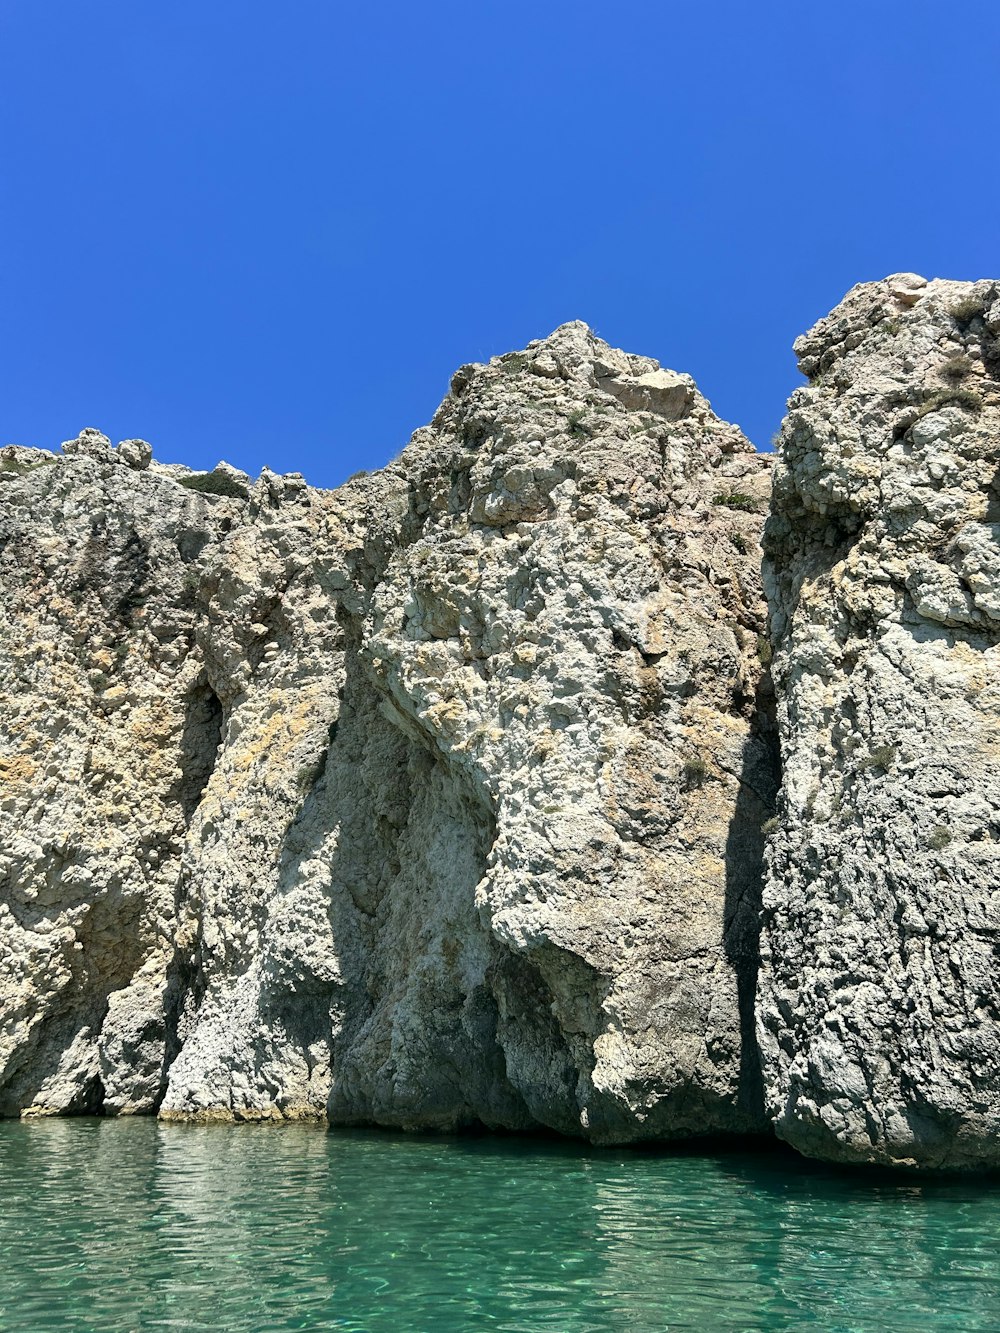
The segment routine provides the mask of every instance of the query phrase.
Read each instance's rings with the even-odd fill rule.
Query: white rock
[[[143,471],[149,467],[152,460],[152,447],[148,442],[138,439],[122,440],[117,446],[117,451],[121,460],[137,471]]]

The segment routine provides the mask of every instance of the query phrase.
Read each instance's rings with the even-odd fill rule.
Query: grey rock
[[[69,456],[86,457],[98,462],[106,462],[115,461],[110,438],[95,428],[83,428],[75,439],[63,442],[61,446],[63,454]]]
[[[859,287],[795,345],[808,385],[794,392],[782,430],[764,543],[769,640],[758,558],[773,469],[683,376],[604,344],[578,321],[489,364],[461,366],[437,414],[390,466],[325,493],[265,468],[257,482],[226,464],[195,473],[85,431],[59,455],[6,445],[0,463],[0,1115],[100,1110],[199,1120],[296,1119],[418,1128],[548,1128],[606,1143],[773,1129],[804,1153],[836,1161],[977,1169],[1000,1161],[1000,791],[996,718],[1000,715],[1000,286],[897,276]]]
[[[1000,986],[996,963],[1000,938],[1000,782],[998,776],[1000,529],[1000,288],[995,282],[958,283],[897,276],[859,287],[795,346],[811,384],[793,394],[783,428],[765,541],[783,770],[778,826],[769,839],[758,1019],[768,1109],[780,1135],[805,1153],[834,1160],[945,1167],[1000,1164]]]

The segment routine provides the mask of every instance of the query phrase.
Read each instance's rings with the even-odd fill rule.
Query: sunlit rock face
[[[792,395],[774,469],[712,411],[689,377],[611,348],[576,323],[516,353],[459,369],[438,412],[391,466],[326,493],[266,469],[257,480],[222,462],[209,474],[157,463],[143,440],[112,442],[90,428],[55,453],[6,446],[0,460],[0,1114],[145,1113],[192,1120],[315,1118],[418,1129],[549,1129],[606,1143],[773,1130],[806,1154],[838,1161],[972,1168],[1000,1162],[1000,780],[1000,285],[936,282],[905,274],[859,287],[795,346],[809,384]]]
[[[331,613],[315,568],[316,536],[325,520],[298,479],[266,476],[251,489],[244,475],[222,466],[209,478],[152,464],[137,440],[116,449],[94,430],[67,444],[64,457],[14,448],[0,451],[0,566],[2,631],[0,941],[0,1108],[1,1112],[153,1111],[163,1099],[169,1071],[214,998],[208,983],[218,970],[242,958],[245,978],[258,966],[259,914],[302,798],[294,773],[313,756],[329,708],[327,668],[336,640],[322,628]],[[324,1094],[299,1064],[285,1075],[290,1107],[312,1107]],[[226,1054],[235,1077],[249,1038],[233,1024]],[[214,1068],[203,1086],[227,1098]],[[254,1058],[263,1069],[269,1054],[254,1045]]]
[[[763,675],[759,541],[771,469],[734,427],[716,418],[689,378],[611,348],[574,323],[519,353],[459,370],[437,415],[389,468],[325,493],[267,470],[256,483],[226,464],[205,475],[151,462],[147,445],[84,432],[58,456],[14,448],[0,454],[2,865],[0,869],[0,1113],[157,1112],[168,1117],[257,1119],[328,1115],[332,1122],[424,1127],[548,1127],[604,1142],[758,1130],[765,1125],[753,1021],[762,838],[776,783],[772,701]]]
[[[808,1154],[840,1160],[959,1167],[1000,1162],[1000,646],[1000,285],[927,281],[906,274],[856,288],[795,347],[810,384],[794,393],[782,431],[765,541],[783,770],[779,815],[769,841],[758,1018],[767,1106],[780,1135]]]

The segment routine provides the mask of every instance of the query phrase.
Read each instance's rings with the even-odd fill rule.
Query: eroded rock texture
[[[329,1114],[332,1121],[410,1126],[545,1126],[607,1142],[759,1128],[764,1124],[753,1024],[762,824],[772,810],[775,773],[770,697],[761,683],[758,544],[770,469],[734,427],[716,419],[690,379],[614,350],[574,323],[522,352],[459,371],[438,414],[389,468],[326,494],[266,471],[256,483],[223,464],[208,476],[150,463],[148,446],[85,433],[59,456],[10,448],[0,458],[3,613],[0,1112],[153,1111],[169,1116],[259,1118]]]
[[[1000,731],[1000,287],[992,282],[965,284],[899,276],[855,288],[838,308],[795,345],[810,384],[793,394],[782,433],[767,546],[784,777],[778,827],[770,838],[759,1018],[768,1109],[781,1135],[805,1153],[839,1160],[963,1167],[1000,1161]]]

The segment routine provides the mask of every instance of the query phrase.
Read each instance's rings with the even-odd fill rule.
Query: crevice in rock
[[[985,517],[985,522],[993,524],[1000,523],[1000,468],[998,468],[991,479],[987,491],[987,507]],[[1000,377],[1000,371],[997,376]]]
[[[215,766],[222,737],[223,719],[223,707],[218,697],[206,680],[202,679],[189,690],[182,733],[180,762],[181,776],[176,786],[174,795],[181,805],[185,826],[189,826]]]
[[[206,991],[206,979],[199,963],[201,952],[200,931],[198,940],[187,948],[175,948],[167,968],[166,983],[163,993],[163,1029],[164,1035],[163,1060],[159,1087],[152,1106],[153,1113],[158,1112],[167,1090],[171,1068],[184,1046],[183,1030],[185,1018],[197,1012]],[[179,909],[183,893],[179,886],[177,898]]]
[[[725,847],[726,874],[723,937],[726,956],[736,975],[740,1033],[741,1062],[738,1097],[740,1108],[757,1123],[764,1120],[763,1086],[755,1017],[764,872],[764,823],[772,816],[781,780],[774,688],[769,671],[764,670],[757,687],[750,734],[744,746],[737,796]]]
[[[115,612],[120,620],[128,622],[133,611],[144,603],[149,594],[151,570],[150,546],[133,527],[116,557],[115,566],[118,580],[121,587],[115,602]]]
[[[99,1074],[95,1074],[80,1088],[61,1113],[67,1116],[92,1116],[103,1115],[105,1110],[105,1089]]]
[[[493,960],[486,978],[497,1005],[497,1039],[504,1052],[505,1067],[516,1064],[518,1072],[516,1083],[518,1097],[523,1100],[528,1126],[537,1124],[578,1138],[582,1132],[576,1108],[579,1073],[565,1037],[554,1014],[555,997],[539,968],[526,953],[516,952],[492,940]]]

